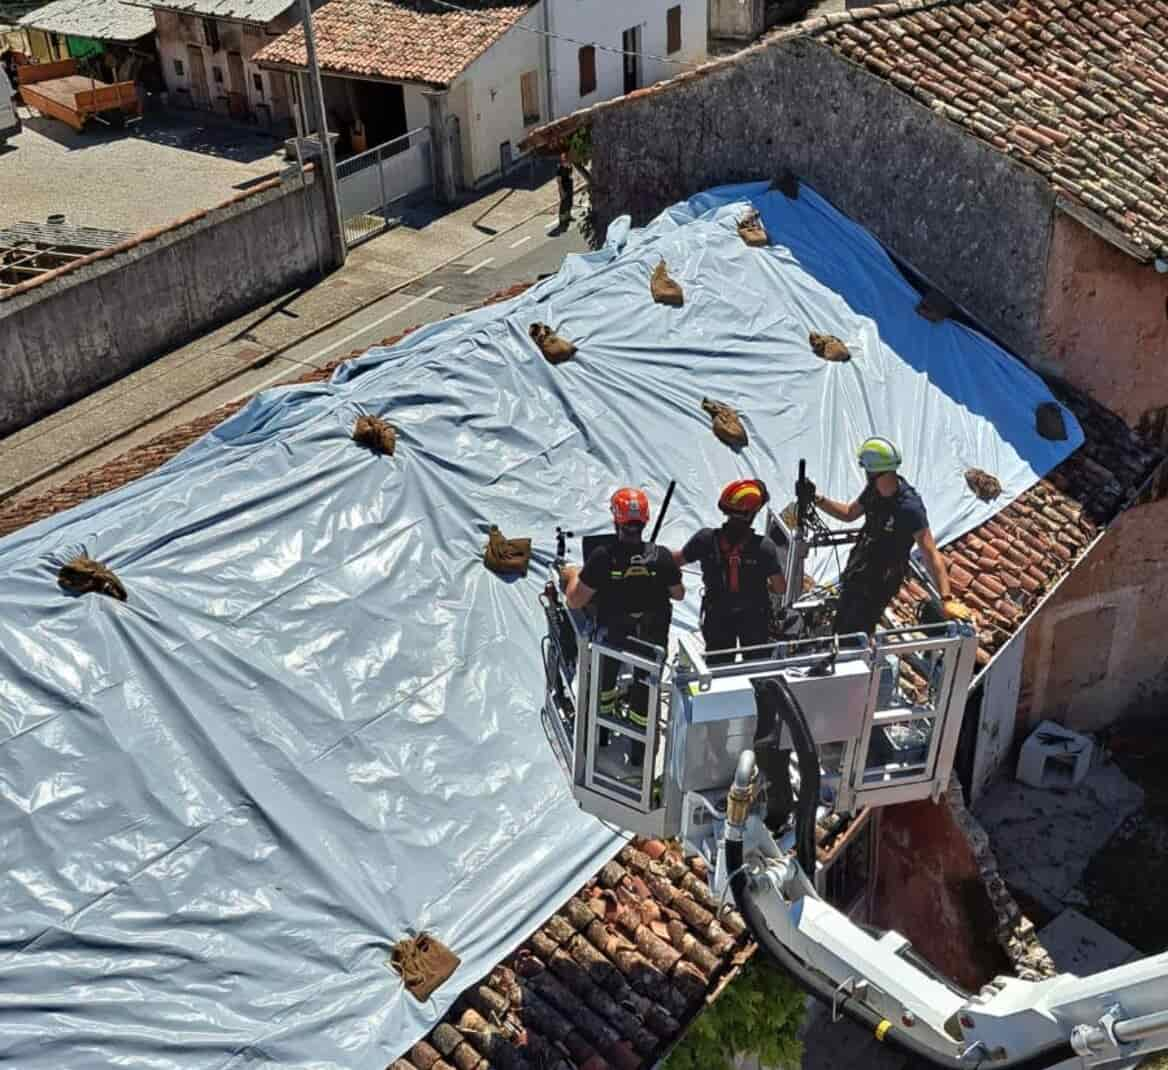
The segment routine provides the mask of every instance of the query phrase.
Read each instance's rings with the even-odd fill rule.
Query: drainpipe
[[[545,65],[547,83],[546,90],[549,123],[558,117],[556,106],[554,55],[552,6],[555,0],[543,0],[543,18]]]

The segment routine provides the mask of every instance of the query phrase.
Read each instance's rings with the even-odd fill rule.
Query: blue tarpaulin
[[[1040,379],[972,329],[915,315],[918,296],[871,237],[805,188],[797,201],[755,184],[711,191],[670,209],[642,232],[614,223],[604,250],[568,259],[561,271],[515,300],[432,325],[342,367],[330,383],[272,389],[153,474],[0,541],[0,1061],[24,1070],[290,1068],[380,1070],[432,1026],[455,996],[525,938],[615,849],[619,837],[576,809],[542,731],[541,593],[558,523],[589,533],[607,528],[607,498],[619,484],[644,485],[656,508],[671,477],[679,486],[660,540],[672,547],[715,518],[716,493],[728,479],[758,473],[782,499],[803,456],[822,491],[846,499],[861,490],[854,445],[872,432],[897,440],[941,542],[981,524],[1077,447],[1083,435],[1067,410],[1068,440],[1051,443],[1035,433],[1034,405],[1053,399]],[[459,954],[463,965],[426,1005],[414,1002],[385,963],[394,940],[426,929]],[[59,566],[80,551],[111,565],[130,598],[66,595],[55,582]],[[503,581],[481,565],[489,524],[536,541],[528,577]],[[708,395],[741,410],[751,445],[737,454],[715,439],[699,402]],[[375,455],[349,438],[360,413],[383,415],[400,433],[394,457]],[[550,367],[527,335],[532,321],[547,322],[580,347],[572,363]],[[652,302],[648,275],[662,256],[686,293],[681,310]],[[734,226],[750,201],[761,210],[773,247],[746,248]],[[850,363],[828,364],[810,352],[809,331],[835,334],[853,351]],[[964,471],[976,465],[1000,479],[1002,497],[983,503],[965,486]],[[693,577],[678,622],[695,624],[699,589]]]

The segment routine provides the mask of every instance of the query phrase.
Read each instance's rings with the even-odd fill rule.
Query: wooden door
[[[196,108],[210,109],[210,98],[208,88],[208,77],[202,49],[193,45],[188,45],[188,59],[191,75],[191,89],[192,103]]]

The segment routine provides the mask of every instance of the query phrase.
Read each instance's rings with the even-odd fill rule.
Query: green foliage
[[[565,147],[574,163],[587,167],[592,155],[591,126],[581,126],[571,134],[565,143]]]
[[[805,1014],[805,994],[789,976],[759,952],[712,1005],[697,1017],[681,1044],[673,1051],[664,1063],[665,1070],[733,1070],[733,1058],[737,1055],[757,1058],[761,1066],[774,1070],[799,1067],[802,1056],[802,1045],[796,1036]]]

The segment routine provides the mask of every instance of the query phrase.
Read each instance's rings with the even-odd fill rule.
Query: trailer
[[[60,120],[80,133],[89,118],[99,117],[108,122],[112,119],[123,120],[129,116],[141,116],[141,106],[135,82],[129,81],[108,84],[77,72],[77,61],[70,59],[51,63],[23,65],[17,68],[18,86],[23,102],[41,114]]]

